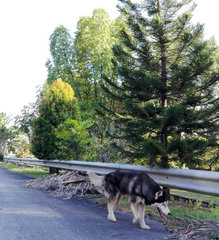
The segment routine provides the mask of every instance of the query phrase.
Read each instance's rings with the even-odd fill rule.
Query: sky
[[[8,115],[15,116],[20,114],[23,107],[36,100],[36,96],[37,86],[41,86],[45,83],[47,76],[47,70],[44,63],[50,58],[49,47],[49,38],[57,26],[64,25],[70,32],[73,35],[76,30],[77,23],[80,17],[87,16],[92,16],[93,9],[100,8],[104,8],[109,14],[112,21],[119,15],[116,7],[118,0],[26,0],[1,0],[0,3],[0,113],[3,112]],[[219,16],[218,12],[219,6],[219,0],[195,0],[198,5],[194,13],[193,22],[195,23],[199,22],[205,24],[205,38],[208,39],[212,36],[214,36],[218,45],[219,43]]]

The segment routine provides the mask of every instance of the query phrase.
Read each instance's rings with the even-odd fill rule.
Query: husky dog
[[[139,220],[141,228],[146,229],[150,229],[150,227],[145,224],[144,217],[145,209],[145,205],[149,205],[153,208],[157,208],[160,214],[164,219],[164,221],[167,221],[165,215],[170,215],[170,211],[167,205],[168,200],[169,196],[169,189],[161,189],[159,185],[150,177],[146,173],[142,172],[125,172],[117,171],[109,173],[104,176],[100,176],[96,175],[93,171],[89,171],[88,175],[92,183],[97,186],[104,186],[104,194],[108,201],[107,207],[108,209],[108,220],[115,222],[116,220],[114,213],[115,208],[119,202],[122,196],[128,197],[129,203],[134,215],[133,224],[137,223]]]

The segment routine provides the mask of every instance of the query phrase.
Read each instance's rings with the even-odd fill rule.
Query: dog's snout
[[[168,215],[172,215],[169,211]]]

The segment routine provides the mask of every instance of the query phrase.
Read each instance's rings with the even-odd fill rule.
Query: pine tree
[[[158,165],[164,167],[186,164],[191,167],[199,163],[199,159],[209,148],[217,146],[218,112],[219,102],[214,90],[219,78],[218,65],[215,61],[218,50],[216,44],[211,41],[203,41],[204,26],[200,24],[191,25],[192,12],[196,8],[192,0],[145,0],[135,4],[128,0],[120,0],[119,9],[128,26],[129,32],[121,31],[123,43],[114,47],[114,67],[118,72],[117,82],[106,75],[104,89],[112,98],[120,99],[121,107],[118,111],[113,113],[121,132],[120,137],[127,141],[120,148],[130,160],[143,164]]]

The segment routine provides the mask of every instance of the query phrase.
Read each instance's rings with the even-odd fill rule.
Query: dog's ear
[[[163,193],[166,199],[169,200],[170,198],[170,192],[169,188],[165,187],[163,187]]]
[[[155,200],[156,200],[163,195],[163,192],[161,191],[157,191],[159,192],[156,192],[155,196]]]
[[[163,187],[163,192],[167,194],[168,196],[170,193],[169,188],[165,187]]]

